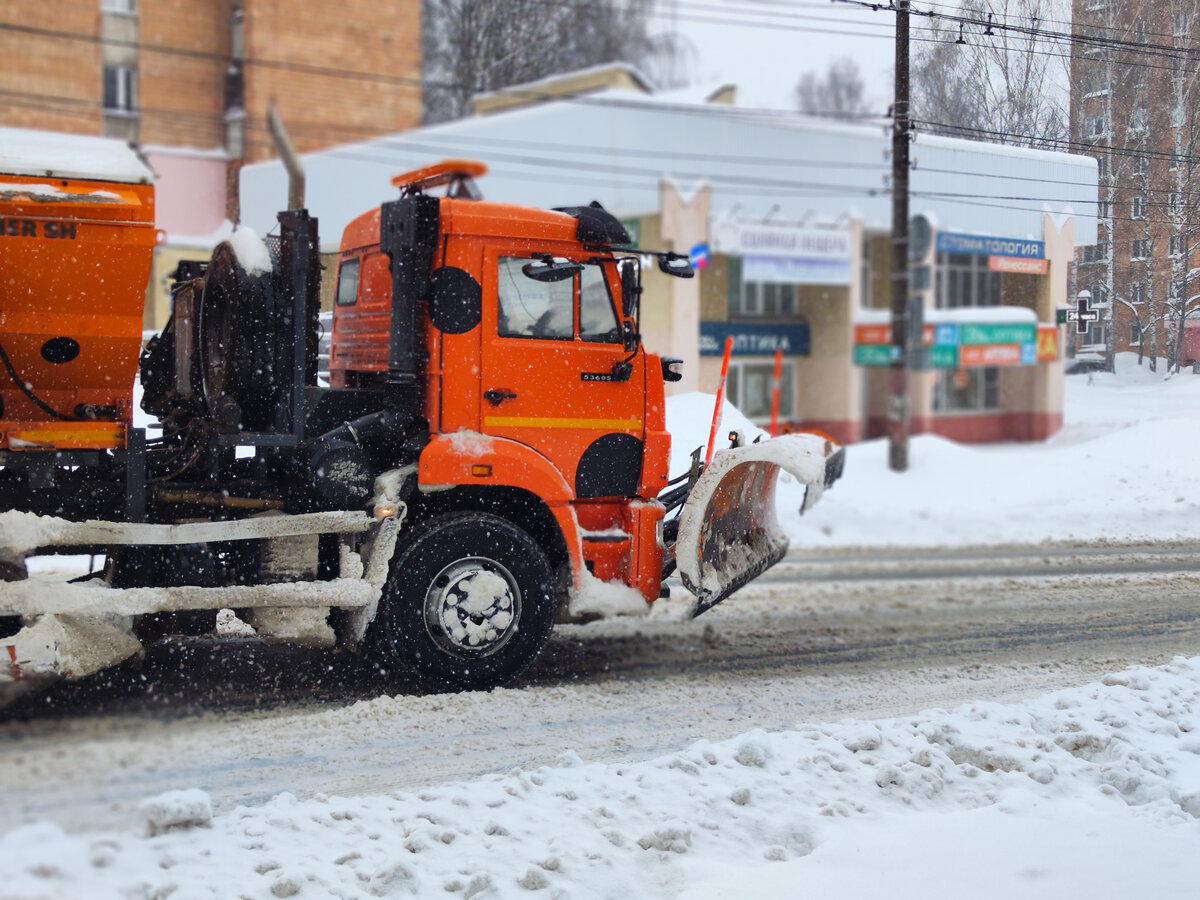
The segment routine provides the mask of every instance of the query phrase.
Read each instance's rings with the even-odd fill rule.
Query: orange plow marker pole
[[[715,437],[719,422],[729,362],[733,344],[733,336],[726,337],[717,391],[713,417],[705,457],[706,466],[711,460],[714,449]]]
[[[782,348],[777,348],[775,352],[772,391],[770,434],[774,437],[778,436],[778,420],[782,365]]]

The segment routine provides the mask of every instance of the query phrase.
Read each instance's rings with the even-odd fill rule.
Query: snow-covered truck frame
[[[779,560],[788,546],[773,512],[777,474],[785,469],[806,486],[805,508],[842,473],[843,452],[822,435],[797,434],[717,451],[712,460],[669,482],[664,382],[679,378],[679,363],[645,351],[638,329],[642,262],[653,259],[668,275],[693,276],[686,259],[673,253],[623,252],[630,239],[617,219],[597,205],[546,211],[479,200],[480,163],[452,160],[395,178],[400,195],[350,222],[340,239],[327,387],[317,380],[321,273],[316,222],[302,207],[279,213],[279,235],[264,242],[240,228],[205,261],[181,262],[174,276],[172,317],[161,333],[141,348],[143,302],[155,238],[151,174],[127,147],[97,140],[96,163],[52,162],[32,146],[23,165],[9,156],[0,188],[0,365],[0,649],[0,684],[8,693],[46,678],[85,676],[127,659],[164,633],[211,633],[218,610],[231,609],[265,639],[364,649],[385,669],[450,689],[482,689],[511,680],[537,657],[557,621],[578,615],[602,594],[652,604],[675,567],[702,613]],[[103,573],[71,583],[26,577],[28,555],[80,552],[104,556]],[[133,426],[134,379],[142,385],[141,407],[161,423],[161,434]]]

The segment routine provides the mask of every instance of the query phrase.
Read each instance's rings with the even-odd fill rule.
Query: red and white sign
[[[965,345],[959,348],[959,365],[963,367],[1021,365],[1021,344],[994,344],[992,345]]]
[[[855,324],[854,329],[854,343],[858,345],[882,345],[891,343],[891,324]],[[928,345],[934,344],[934,329],[932,324],[925,324],[923,328],[923,344]]]
[[[1045,275],[1048,271],[1048,260],[998,256],[988,256],[989,270],[996,272],[1019,274]]]
[[[891,324],[855,324],[854,329],[854,343],[862,345],[872,345],[889,344],[891,340]]]

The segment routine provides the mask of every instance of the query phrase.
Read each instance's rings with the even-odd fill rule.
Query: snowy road
[[[139,799],[173,788],[202,786],[221,809],[262,801],[285,789],[295,794],[370,794],[551,762],[568,748],[587,760],[641,760],[677,750],[702,737],[717,741],[759,727],[895,715],[977,699],[1010,699],[1080,683],[1132,664],[1159,664],[1176,655],[1200,655],[1200,568],[1195,550],[1185,543],[1150,547],[1016,548],[909,554],[829,552],[782,564],[772,576],[695,621],[681,619],[682,603],[665,602],[648,618],[563,628],[522,688],[479,695],[377,697],[380,686],[326,671],[331,657],[242,647],[193,646],[155,653],[141,673],[121,672],[109,686],[91,685],[54,695],[66,712],[23,711],[26,720],[0,724],[0,771],[8,823],[48,818],[71,828],[126,822]],[[265,693],[271,708],[253,709],[248,699]]]

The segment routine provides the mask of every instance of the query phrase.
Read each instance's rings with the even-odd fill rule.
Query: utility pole
[[[889,467],[898,473],[908,469],[908,436],[910,415],[908,393],[909,345],[908,310],[909,302],[908,261],[910,88],[909,77],[909,0],[898,0],[896,11],[895,86],[893,110],[892,161],[893,204],[892,229],[891,302],[891,357],[889,370],[888,434],[889,440]]]

